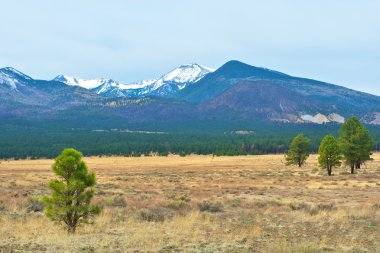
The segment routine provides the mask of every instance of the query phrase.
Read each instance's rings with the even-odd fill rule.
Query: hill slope
[[[251,119],[277,120],[295,122],[307,121],[319,114],[326,118],[316,124],[331,121],[341,122],[343,117],[357,116],[367,123],[376,123],[376,117],[380,110],[380,97],[365,93],[352,90],[344,87],[309,79],[294,77],[275,71],[255,67],[236,61],[230,61],[214,72],[197,82],[190,85],[185,89],[177,94],[176,98],[198,104],[200,108],[207,109],[224,110],[232,112],[240,118]]]

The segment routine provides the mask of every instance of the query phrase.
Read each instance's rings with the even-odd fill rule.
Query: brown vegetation
[[[65,235],[63,227],[56,226],[42,214],[39,197],[48,193],[47,182],[54,176],[50,168],[53,160],[0,161],[0,252],[191,252],[380,252],[380,154],[374,154],[374,161],[369,162],[353,175],[349,174],[349,168],[337,168],[331,177],[326,176],[326,171],[318,168],[316,156],[311,156],[304,167],[286,167],[283,155],[223,157],[201,156],[177,157],[179,156],[129,158],[119,157],[85,158],[89,168],[97,173],[97,192],[95,200],[104,209],[94,224],[79,227],[76,236]]]

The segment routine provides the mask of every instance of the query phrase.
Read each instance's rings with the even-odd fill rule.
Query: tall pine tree
[[[319,147],[318,154],[319,154],[318,161],[321,168],[325,168],[326,169],[329,176],[333,175],[332,174],[332,168],[341,165],[341,162],[342,156],[340,152],[338,144],[334,137],[332,135],[328,135],[323,138],[323,139]]]
[[[99,207],[92,205],[91,201],[94,195],[94,190],[92,187],[96,184],[95,174],[88,172],[87,166],[82,159],[82,154],[74,149],[65,149],[55,160],[52,169],[59,178],[51,181],[48,186],[52,191],[51,196],[45,196],[42,200],[45,205],[45,210],[46,216],[57,222],[61,223],[63,222],[66,226],[68,233],[75,233],[77,226],[81,223],[88,223],[92,217],[100,212]]]
[[[298,134],[292,141],[289,147],[289,149],[286,155],[285,154],[286,165],[293,165],[291,164],[297,165],[300,167],[303,165],[307,158],[308,158],[309,154],[308,150],[310,145],[310,140],[307,138],[302,134]]]
[[[354,174],[356,168],[358,169],[366,161],[371,160],[372,141],[370,135],[368,131],[360,122],[358,118],[354,117],[348,119],[341,125],[338,142],[346,163],[351,169],[351,174]]]

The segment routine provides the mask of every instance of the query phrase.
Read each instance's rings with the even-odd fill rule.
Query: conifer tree
[[[325,168],[326,169],[329,176],[333,175],[332,174],[332,168],[335,167],[340,166],[341,164],[342,155],[341,155],[338,144],[334,137],[332,135],[328,135],[323,138],[323,139],[319,147],[318,154],[319,154],[318,161],[321,168]]]
[[[344,157],[345,162],[351,169],[351,174],[354,174],[355,168],[359,169],[361,165],[366,161],[371,160],[372,141],[368,131],[360,122],[358,118],[353,117],[346,120],[342,125],[340,129],[339,137],[338,141],[340,149]]]
[[[303,165],[307,158],[308,158],[309,154],[308,150],[310,145],[310,140],[307,138],[302,134],[298,134],[292,141],[289,147],[289,149],[286,155],[285,154],[286,165],[293,165],[291,164],[297,165],[300,167]]]
[[[52,191],[51,196],[46,196],[41,199],[45,205],[45,215],[54,221],[65,224],[68,233],[75,233],[77,226],[81,223],[86,223],[90,222],[92,217],[100,212],[99,207],[90,204],[95,192],[92,187],[96,184],[95,173],[89,173],[86,165],[82,158],[82,154],[74,149],[65,149],[55,160],[52,169],[58,178],[49,182],[48,186]]]

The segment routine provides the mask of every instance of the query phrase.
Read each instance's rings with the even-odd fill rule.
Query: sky
[[[316,1],[294,0],[268,0],[264,1],[246,0],[225,1],[221,0],[193,0],[189,1],[169,0],[102,1],[94,0],[68,0],[62,1],[40,0],[0,0],[1,15],[0,50],[0,67],[11,66],[34,78],[43,79],[51,79],[60,74],[64,74],[86,79],[95,78],[111,78],[125,83],[158,77],[179,65],[194,62],[216,69],[229,60],[238,60],[254,66],[270,68],[292,75],[320,80],[375,94],[380,96],[380,0],[320,0]]]

